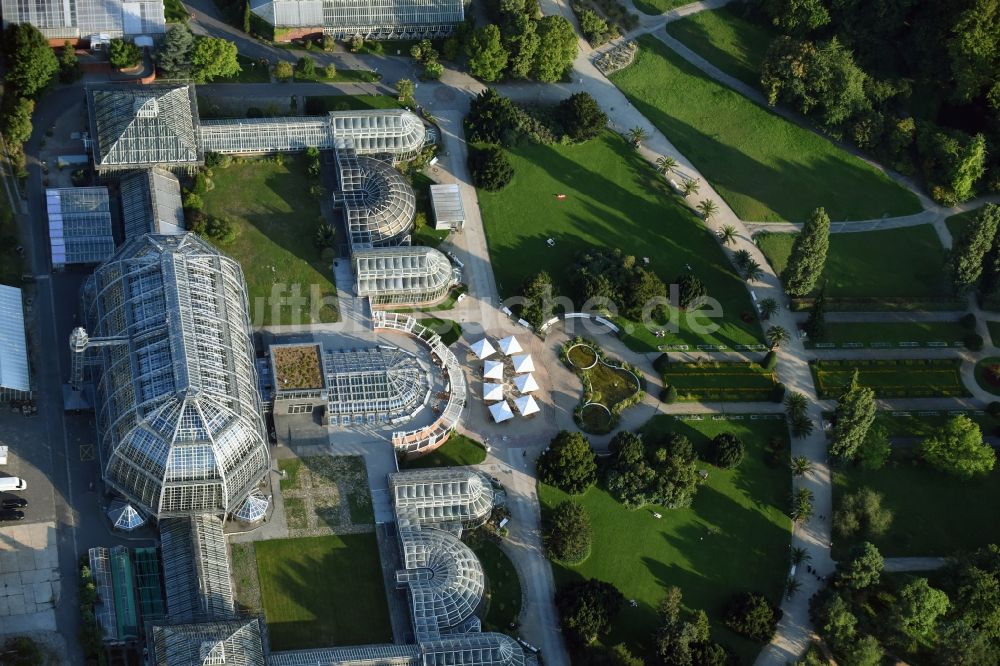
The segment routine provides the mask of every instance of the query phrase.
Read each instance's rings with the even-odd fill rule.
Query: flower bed
[[[898,359],[813,361],[810,366],[820,398],[838,398],[850,380],[856,368],[859,372],[859,383],[873,389],[878,397],[949,397],[968,396],[969,392],[962,382],[960,374],[961,360],[957,359]]]

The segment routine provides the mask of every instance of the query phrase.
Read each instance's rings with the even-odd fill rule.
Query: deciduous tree
[[[893,514],[891,510],[883,506],[883,495],[868,487],[862,487],[842,499],[834,514],[833,525],[835,531],[839,537],[852,538],[857,536],[874,537],[884,534],[892,523]]]
[[[931,635],[939,618],[947,612],[950,606],[948,595],[941,590],[931,587],[927,578],[917,578],[909,583],[900,591],[892,616],[892,625],[897,631],[914,640],[918,640]]]
[[[587,439],[579,432],[562,431],[554,437],[546,451],[542,453],[537,462],[538,477],[542,482],[556,487],[570,494],[581,494],[594,484],[597,478],[597,468],[596,457]]]
[[[492,82],[500,80],[503,76],[508,64],[509,55],[501,40],[500,28],[494,24],[489,24],[478,30],[472,36],[467,47],[469,71],[474,76],[486,82]]]
[[[579,503],[567,500],[557,505],[546,519],[545,543],[551,558],[567,564],[577,564],[584,561],[590,554],[592,538],[592,529],[590,519],[584,507]]]
[[[849,560],[838,569],[838,582],[854,590],[864,589],[878,584],[884,565],[884,559],[876,547],[871,542],[864,542],[853,549]]]
[[[191,56],[193,78],[199,82],[211,81],[217,78],[231,78],[240,74],[241,68],[237,59],[237,47],[235,43],[225,39],[210,37],[197,37]]]
[[[992,447],[984,442],[979,426],[965,415],[960,415],[952,418],[921,444],[921,455],[929,463],[940,470],[968,479],[977,474],[986,474],[995,467],[996,455]]]
[[[535,54],[532,70],[533,77],[541,82],[552,83],[560,80],[564,74],[572,65],[576,57],[578,49],[577,37],[574,29],[567,19],[560,15],[547,15],[538,21],[536,30],[539,41]]]
[[[955,241],[948,255],[948,265],[953,287],[957,293],[966,292],[978,283],[983,272],[985,260],[996,240],[1000,216],[993,211],[988,212],[985,210],[974,218]]]
[[[6,58],[5,93],[15,92],[19,96],[32,98],[50,82],[60,66],[54,52],[49,46],[47,40],[38,29],[29,23],[8,23],[4,33],[4,51]]]
[[[580,646],[587,645],[610,631],[612,622],[624,604],[624,598],[620,591],[612,584],[594,579],[589,579],[565,584],[556,592],[555,601],[560,614],[564,633],[570,643]]]

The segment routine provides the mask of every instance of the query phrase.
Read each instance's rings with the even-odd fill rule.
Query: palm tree
[[[734,260],[738,268],[742,271],[747,266],[749,262],[753,261],[752,254],[746,248],[735,251],[734,256]]]
[[[319,224],[314,235],[314,243],[319,249],[332,248],[336,246],[336,233],[334,227],[325,223]]]
[[[732,244],[736,239],[737,229],[732,225],[724,225],[718,232],[719,239],[723,244],[728,245]]]
[[[792,470],[794,475],[798,476],[802,476],[808,473],[812,468],[812,464],[810,460],[803,456],[797,456],[792,459]]]
[[[786,598],[790,599],[798,592],[801,587],[801,582],[794,578],[790,577],[786,580],[785,589]]]
[[[766,321],[778,311],[778,304],[776,300],[772,298],[766,298],[761,300],[759,304],[761,317]]]
[[[665,176],[677,166],[677,160],[669,156],[663,156],[656,159],[655,163],[657,170]]]
[[[793,436],[801,438],[808,437],[814,430],[814,423],[808,417],[806,414],[796,414],[791,417],[791,428]]]
[[[788,416],[791,418],[798,416],[805,415],[808,405],[808,400],[805,395],[797,392],[790,392],[786,397],[784,402]]]
[[[773,350],[790,341],[791,337],[788,331],[784,328],[780,326],[772,326],[766,330],[765,335],[771,350]]]
[[[762,269],[759,263],[755,259],[751,258],[743,267],[744,275],[748,282],[753,282],[759,280],[762,275]]]
[[[805,547],[793,547],[791,550],[791,563],[797,566],[806,561],[811,560],[811,555]]]
[[[813,516],[813,504],[814,496],[812,492],[805,488],[799,488],[793,494],[791,516],[796,522],[804,522]]]
[[[642,141],[648,138],[648,132],[640,126],[636,126],[628,131],[627,136],[635,149],[639,147]]]
[[[718,206],[712,199],[707,199],[702,201],[698,204],[697,208],[702,214],[706,221],[710,220],[719,210]]]
[[[685,197],[693,195],[697,195],[700,189],[700,179],[686,179],[682,186],[682,192]]]

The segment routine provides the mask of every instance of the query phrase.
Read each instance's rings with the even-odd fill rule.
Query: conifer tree
[[[782,275],[786,290],[791,296],[805,296],[815,288],[824,270],[829,244],[830,220],[824,209],[821,207],[816,209],[805,223],[801,233],[795,238],[788,263]]]
[[[958,293],[966,292],[976,284],[983,273],[984,261],[994,242],[1000,217],[995,211],[984,209],[955,241],[949,254],[948,264],[954,289]]]
[[[854,460],[875,419],[876,413],[875,394],[873,389],[859,385],[858,370],[855,369],[851,381],[839,400],[835,412],[835,422],[830,449],[830,454],[845,460]]]

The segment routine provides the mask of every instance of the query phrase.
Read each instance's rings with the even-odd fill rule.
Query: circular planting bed
[[[587,370],[592,368],[598,363],[598,356],[596,351],[588,345],[584,344],[577,344],[567,349],[567,357],[570,363],[579,370]]]
[[[609,409],[604,405],[600,403],[589,403],[581,408],[579,420],[581,429],[590,434],[605,434],[611,431],[614,424],[614,419]]]
[[[1000,395],[1000,357],[988,357],[981,360],[976,364],[974,372],[977,383],[981,388],[994,395]]]

